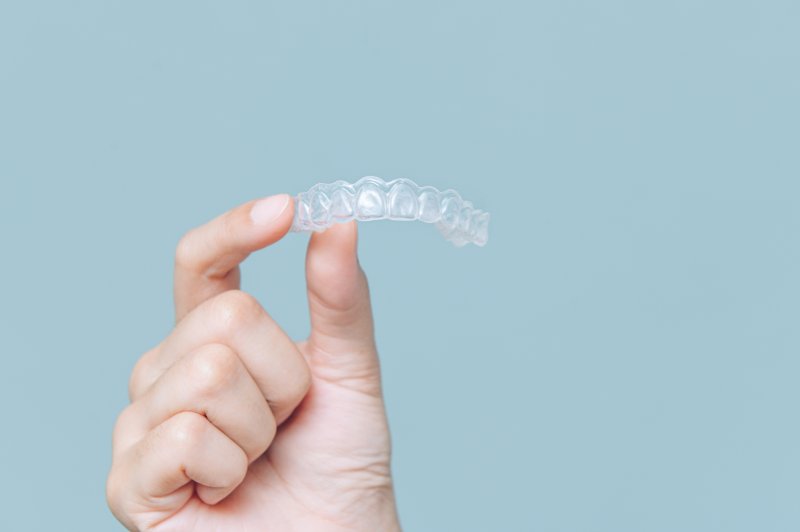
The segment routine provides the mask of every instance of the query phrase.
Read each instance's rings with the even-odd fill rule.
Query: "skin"
[[[240,290],[240,263],[251,253],[281,239],[290,228],[294,207],[290,197],[281,195],[241,206],[186,234],[176,250],[174,289],[176,326],[166,339],[141,357],[132,372],[129,388],[131,403],[118,417],[113,436],[113,461],[107,484],[108,503],[115,516],[130,530],[177,531],[278,530],[282,531],[399,530],[390,470],[390,439],[382,394],[367,280],[357,260],[357,230],[354,223],[339,225],[311,237],[305,262],[311,331],[307,340],[293,343],[254,298]],[[263,216],[267,203],[272,216]]]

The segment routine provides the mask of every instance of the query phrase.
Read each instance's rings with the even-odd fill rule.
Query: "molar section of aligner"
[[[449,237],[457,227],[460,212],[462,205],[462,201],[459,195],[455,191],[449,190],[441,193],[441,217],[437,225],[442,234],[446,237]]]
[[[307,231],[311,230],[311,222],[310,209],[307,196],[305,193],[300,193],[294,198],[295,204],[295,213],[293,223],[291,229],[293,231]]]
[[[452,243],[458,247],[461,247],[472,241],[471,240],[470,228],[471,224],[471,217],[474,210],[471,203],[467,201],[462,201],[462,205],[457,214],[455,225],[452,231],[449,233],[448,238]]]
[[[441,217],[441,202],[438,190],[432,187],[420,187],[418,194],[418,209],[417,218],[421,221],[427,223],[435,223],[439,221]]]
[[[315,229],[323,229],[328,227],[331,222],[331,212],[330,210],[331,204],[329,187],[324,185],[318,185],[309,190],[308,195],[308,201],[309,205],[311,222]]]
[[[365,177],[358,181],[355,186],[356,193],[355,218],[360,221],[364,221],[381,219],[387,217],[385,185],[383,181],[377,178],[371,177]]]
[[[413,182],[403,179],[392,181],[388,196],[389,217],[393,220],[416,220],[419,206],[417,197],[416,186]]]
[[[471,241],[478,246],[485,246],[488,241],[488,229],[490,218],[489,213],[478,210],[473,212],[470,226],[471,232]]]
[[[462,247],[470,242],[468,238],[463,234],[459,232],[455,232],[447,239],[451,242],[457,247]]]
[[[474,210],[473,205],[468,201],[463,201],[462,206],[459,212],[458,220],[457,225],[457,230],[462,234],[466,236],[470,235],[471,224],[471,220],[472,214]]]
[[[353,186],[344,181],[336,181],[331,185],[330,200],[330,211],[332,219],[339,222],[349,221],[355,216],[355,208],[356,192]]]

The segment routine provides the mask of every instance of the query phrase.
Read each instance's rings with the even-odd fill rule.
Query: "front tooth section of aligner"
[[[353,186],[346,182],[342,181],[338,181],[332,184],[330,211],[331,218],[337,221],[348,221],[354,217],[355,213],[355,202],[356,194]]]
[[[394,181],[388,194],[389,214],[389,218],[393,220],[413,220],[417,219],[419,206],[415,185],[409,181],[402,179]]]
[[[355,210],[355,218],[360,221],[378,220],[387,217],[386,200],[386,196],[383,182],[375,179],[365,178],[356,183],[355,187],[357,191]]]

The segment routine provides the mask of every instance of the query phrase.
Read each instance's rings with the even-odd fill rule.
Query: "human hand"
[[[240,291],[240,263],[252,252],[282,239],[291,225],[294,207],[290,196],[280,195],[247,203],[184,235],[176,251],[174,288],[177,326],[163,342],[143,355],[132,372],[129,389],[131,404],[119,415],[113,435],[113,461],[107,484],[107,499],[115,516],[131,530],[280,530],[326,531],[331,530],[399,530],[390,471],[390,440],[383,402],[367,280],[357,261],[357,230],[354,221],[311,236],[306,259],[306,273],[311,324],[309,339],[293,343],[253,297]]]

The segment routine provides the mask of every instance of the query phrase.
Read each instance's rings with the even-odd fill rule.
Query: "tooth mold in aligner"
[[[295,216],[291,231],[302,232],[321,231],[336,223],[346,222],[354,219],[360,221],[385,220],[406,221],[416,220],[435,225],[445,238],[459,247],[469,243],[484,246],[488,240],[489,214],[473,207],[471,203],[462,199],[458,192],[451,190],[440,191],[431,186],[420,186],[408,179],[397,179],[387,182],[380,178],[369,175],[352,184],[341,180],[330,183],[320,183],[295,196]]]

